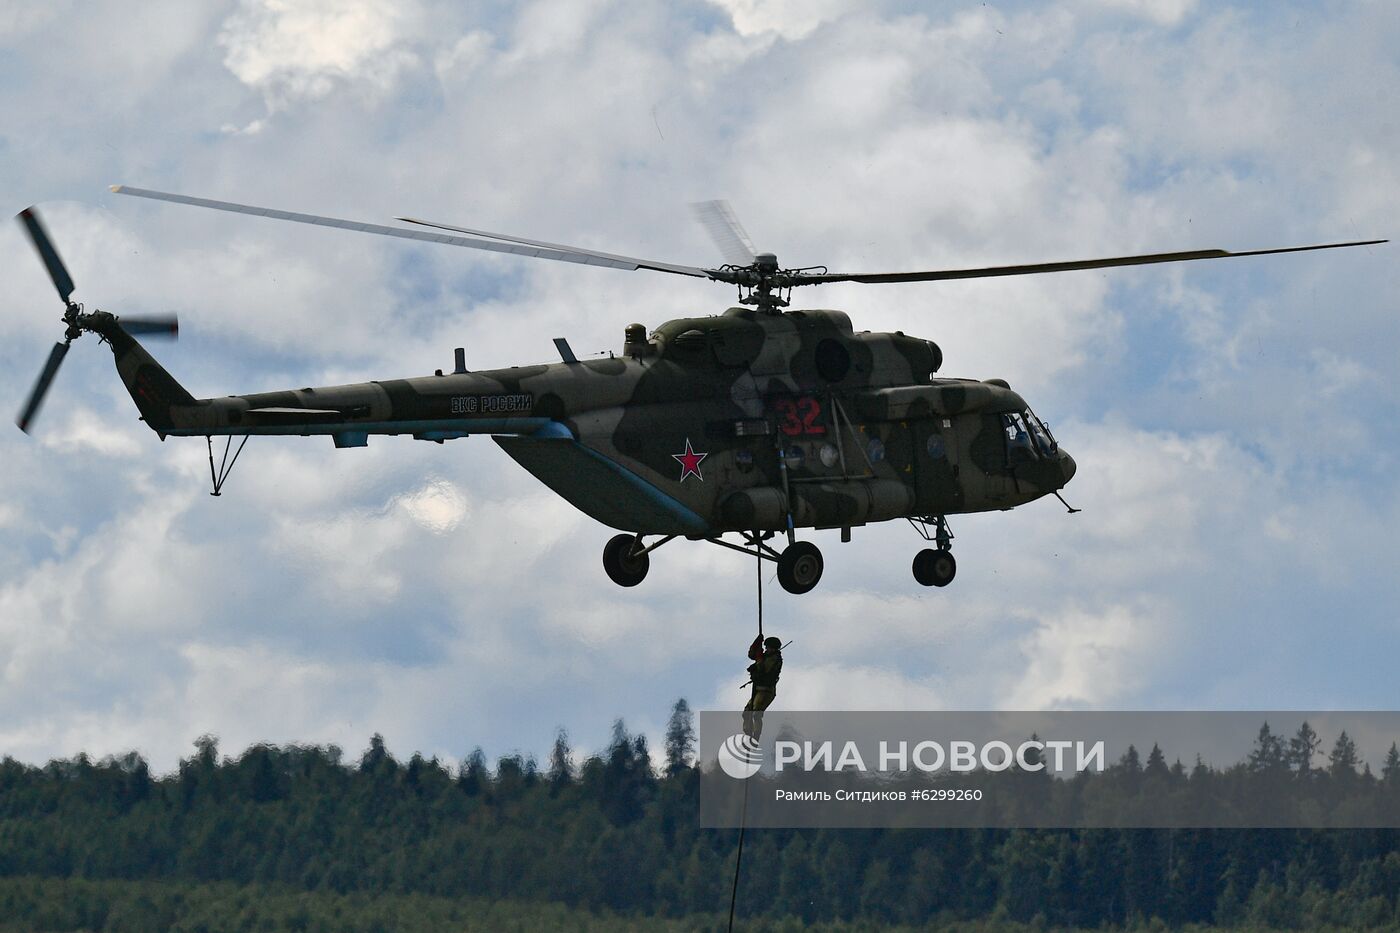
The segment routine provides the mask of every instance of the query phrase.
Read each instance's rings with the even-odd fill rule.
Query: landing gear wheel
[[[953,580],[956,573],[956,562],[950,551],[943,549],[923,549],[916,554],[913,563],[913,574],[917,582],[925,586],[946,586]]]
[[[808,592],[816,586],[822,575],[824,564],[820,550],[811,542],[799,541],[788,546],[779,557],[777,571],[778,580],[783,589],[790,593],[800,595]]]
[[[605,571],[615,584],[625,587],[637,586],[646,576],[649,569],[649,555],[645,553],[634,555],[633,549],[638,540],[636,535],[620,534],[608,540],[603,552],[603,564]]]

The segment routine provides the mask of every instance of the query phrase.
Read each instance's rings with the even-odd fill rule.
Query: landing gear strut
[[[945,517],[941,515],[929,518],[911,519],[911,523],[924,539],[937,544],[937,549],[923,549],[916,554],[912,566],[913,575],[918,583],[925,586],[946,586],[954,579],[956,572],[956,562],[950,551],[952,536]],[[930,523],[934,526],[931,532],[928,527]]]
[[[607,575],[617,584],[624,587],[637,586],[646,576],[649,569],[649,556],[650,552],[675,539],[677,535],[668,535],[649,545],[645,544],[642,533],[635,534],[619,534],[610,539],[603,550],[603,564]]]
[[[718,537],[707,538],[710,543],[776,563],[778,580],[783,589],[792,594],[801,595],[815,588],[821,578],[824,564],[820,550],[811,542],[793,541],[782,552],[778,552],[766,542],[776,534],[772,531],[760,532],[742,532],[746,547],[727,542]]]

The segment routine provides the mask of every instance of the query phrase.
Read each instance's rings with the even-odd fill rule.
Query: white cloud
[[[1026,10],[968,4],[914,16],[840,5],[726,4],[735,28],[713,26],[718,8],[539,3],[488,15],[445,4],[178,3],[134,23],[118,4],[28,21],[13,53],[34,82],[0,88],[0,102],[26,131],[0,135],[0,191],[13,209],[60,196],[89,203],[43,205],[84,302],[120,313],[181,312],[183,342],[153,350],[198,395],[428,374],[464,345],[472,369],[550,359],[549,336],[566,335],[580,354],[618,346],[623,325],[722,310],[732,293],[703,283],[418,247],[344,233],[104,197],[106,183],[122,182],[374,221],[406,213],[687,263],[714,258],[684,204],[728,196],[762,249],[847,271],[937,268],[1205,246],[1246,247],[1385,233],[1400,196],[1382,153],[1397,149],[1395,23],[1372,8],[1280,15],[1143,3],[1118,16],[1078,1]],[[1068,517],[1052,499],[1016,511],[954,518],[960,578],[944,591],[915,587],[908,563],[922,543],[899,523],[857,529],[851,545],[819,532],[827,576],[813,595],[789,598],[765,575],[767,628],[794,640],[779,699],[784,707],[1235,704],[1383,704],[1397,598],[1385,547],[1400,516],[1393,431],[1396,264],[1362,252],[975,282],[811,289],[800,305],[846,308],[858,326],[936,338],[952,375],[1007,377],[1051,421],[1080,468],[1066,495],[1085,512]],[[210,499],[203,442],[157,439],[140,426],[102,347],[75,344],[34,439],[0,432],[0,610],[5,750],[26,757],[145,748],[166,768],[203,731],[221,734],[228,752],[256,739],[338,741],[353,752],[376,729],[402,750],[543,749],[562,723],[583,751],[604,743],[613,716],[653,730],[680,693],[736,708],[754,619],[752,562],[705,544],[677,541],[654,553],[649,579],[625,592],[602,576],[598,551],[613,532],[582,516],[480,438],[440,445],[374,437],[368,449],[336,451],[325,438],[253,439],[222,498]],[[60,329],[51,287],[15,228],[0,229],[0,394],[17,407]],[[60,49],[101,65],[74,71]]]
[[[440,535],[456,529],[470,514],[470,504],[461,491],[451,482],[440,479],[427,482],[417,491],[399,498],[397,502],[413,519],[427,530]]]
[[[1231,489],[1242,493],[1261,476],[1257,464],[1222,436],[1183,436],[1141,430],[1127,423],[1109,423],[1084,430],[1068,429],[1076,436],[1076,455],[1092,466],[1082,482],[1074,485],[1074,495],[1086,507],[1098,512],[1089,533],[1113,550],[1137,557],[1136,543],[1152,538],[1188,540],[1194,538],[1207,512],[1229,499]],[[1174,560],[1174,554],[1158,555],[1161,560]],[[1202,489],[1210,489],[1209,499],[1200,495]]]
[[[224,65],[242,82],[261,91],[274,109],[296,100],[313,100],[330,94],[340,82],[357,82],[383,92],[389,89],[398,73],[418,60],[406,44],[419,27],[422,12],[417,3],[390,0],[241,0],[239,9],[225,21],[218,40],[225,50]]]
[[[476,29],[459,38],[448,47],[438,52],[434,61],[434,67],[440,81],[445,82],[457,77],[468,76],[485,63],[489,57],[493,38],[489,33]]]
[[[125,422],[118,426],[99,418],[89,410],[79,410],[67,417],[67,421],[54,426],[52,417],[46,424],[47,429],[41,441],[46,446],[66,454],[82,455],[86,452],[109,457],[132,458],[144,450],[140,441],[145,439],[138,427]]]
[[[1111,606],[1092,612],[1071,606],[1055,617],[1041,619],[1033,631],[1019,640],[1020,662],[1013,677],[1006,678],[1004,708],[1015,710],[1061,709],[1077,707],[1112,708],[1132,696],[1139,683],[1138,679],[1151,662],[1161,660],[1159,640],[1163,619],[1129,606]]]
[[[352,511],[343,516],[318,520],[290,518],[280,523],[273,544],[275,550],[289,564],[299,569],[311,582],[311,586],[335,606],[360,607],[367,602],[384,604],[397,595],[403,584],[400,564],[391,555],[404,544],[407,529],[392,515]]]
[[[191,738],[208,731],[223,738],[225,754],[233,754],[258,741],[308,741],[297,736],[312,736],[318,743],[336,742],[351,750],[366,737],[349,729],[350,723],[364,716],[377,700],[377,695],[360,689],[368,683],[380,687],[387,672],[377,665],[338,665],[282,655],[263,647],[216,646],[191,642],[180,650],[190,675],[169,698],[180,706],[180,727],[175,732]]]
[[[1197,0],[1091,0],[1090,4],[1111,10],[1129,13],[1148,19],[1165,26],[1176,25],[1193,12],[1197,6]]]
[[[17,0],[0,8],[0,43],[11,43],[66,14],[71,14],[72,3],[49,2],[49,0]]]
[[[837,19],[861,6],[853,0],[711,0],[730,16],[735,30],[742,36],[751,36],[768,32],[775,33],[788,40],[800,40],[824,23]]]

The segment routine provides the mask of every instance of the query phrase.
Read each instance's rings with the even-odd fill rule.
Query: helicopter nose
[[[1062,475],[1062,480],[1061,487],[1069,482],[1076,473],[1077,467],[1075,460],[1066,452],[1062,450],[1059,453],[1059,463]]]

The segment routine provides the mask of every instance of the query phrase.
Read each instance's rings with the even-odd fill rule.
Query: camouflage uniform
[[[745,734],[757,741],[761,734],[763,713],[776,698],[776,687],[782,668],[781,644],[779,639],[770,636],[766,640],[761,636],[754,638],[747,655],[753,662],[748,668],[752,682],[752,695],[744,709],[743,720]]]

